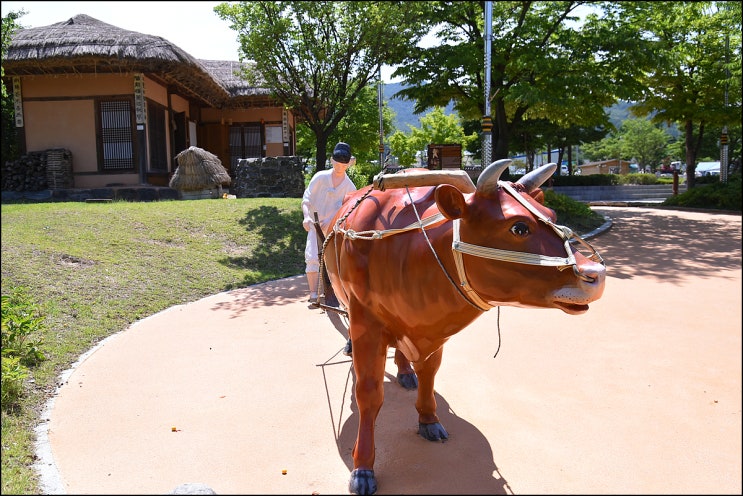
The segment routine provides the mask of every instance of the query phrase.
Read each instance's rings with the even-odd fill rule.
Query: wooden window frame
[[[130,174],[138,172],[138,153],[134,105],[134,97],[109,97],[96,99],[95,107],[96,111],[96,144],[97,150],[98,172],[106,174]],[[116,114],[118,112],[123,115],[111,117],[106,113]],[[117,160],[124,166],[114,164]],[[120,104],[120,108],[116,110],[116,104]],[[117,154],[121,157],[112,156]]]

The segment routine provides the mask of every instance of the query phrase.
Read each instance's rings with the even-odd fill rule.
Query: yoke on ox
[[[430,178],[443,173],[417,169],[376,177],[372,186],[349,195],[333,221],[323,248],[323,262],[335,294],[348,315],[356,380],[355,393],[360,422],[353,452],[354,467],[349,482],[350,493],[372,494],[378,489],[373,469],[375,458],[374,424],[383,402],[383,380],[388,347],[394,347],[398,382],[406,388],[418,388],[416,406],[419,416],[419,434],[432,442],[449,436],[437,417],[433,383],[441,362],[445,342],[490,308],[499,305],[538,308],[556,308],[573,315],[588,311],[588,304],[602,296],[605,280],[605,267],[600,255],[568,228],[555,224],[555,213],[543,205],[544,196],[540,187],[557,168],[550,163],[520,178],[516,183],[499,180],[511,160],[500,160],[485,168],[475,186],[464,171],[432,187]]]

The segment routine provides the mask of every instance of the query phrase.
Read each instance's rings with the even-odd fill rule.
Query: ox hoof
[[[366,495],[370,495],[375,493],[377,489],[376,481],[373,470],[365,469],[354,469],[351,474],[349,485],[349,492],[353,494]]]
[[[437,422],[438,423],[427,424],[419,423],[419,429],[418,433],[424,438],[430,441],[436,441],[441,440],[448,439],[448,434],[441,424]]]
[[[398,374],[397,379],[398,383],[404,388],[408,390],[413,390],[417,389],[418,385],[417,377],[415,373],[407,373],[405,374]]]

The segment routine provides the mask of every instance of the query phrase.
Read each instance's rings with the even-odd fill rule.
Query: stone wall
[[[232,184],[229,191],[238,198],[277,197],[302,197],[305,188],[302,157],[294,156],[281,156],[279,157],[272,157],[240,159],[232,173]]]

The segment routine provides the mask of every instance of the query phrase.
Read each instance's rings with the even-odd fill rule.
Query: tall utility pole
[[[380,167],[384,168],[384,140],[383,117],[383,86],[381,66],[380,64],[379,75],[378,97],[379,117],[379,163]]]
[[[720,139],[720,181],[724,183],[728,183],[728,128],[726,123],[723,127]],[[726,33],[725,44],[726,75],[729,80],[730,74],[728,67],[727,69],[729,50],[729,35]],[[724,106],[726,110],[728,106],[728,82],[726,81],[724,96]]]
[[[490,114],[491,62],[492,17],[492,1],[485,1],[485,23],[484,28],[485,34],[484,39],[485,59],[484,76],[485,74],[484,95],[485,99],[484,112],[482,120],[482,168],[487,167],[491,161],[492,135],[492,120]]]

